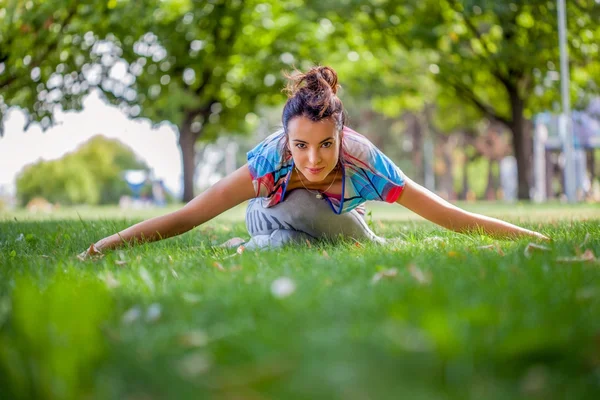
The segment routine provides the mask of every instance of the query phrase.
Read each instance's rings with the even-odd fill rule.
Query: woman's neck
[[[340,195],[342,191],[343,172],[339,164],[321,181],[317,182],[311,182],[300,172],[295,168],[293,169],[288,186],[287,190],[292,190],[300,188],[315,191],[323,191],[330,194],[336,194]]]

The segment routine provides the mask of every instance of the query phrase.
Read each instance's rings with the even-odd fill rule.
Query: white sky
[[[101,134],[109,138],[115,138],[131,148],[141,160],[145,161],[154,172],[156,178],[163,179],[167,187],[177,196],[182,192],[182,174],[181,155],[177,142],[177,135],[171,124],[162,124],[154,130],[147,119],[130,119],[116,107],[106,104],[99,96],[97,92],[92,92],[84,101],[84,109],[80,112],[57,112],[55,125],[43,133],[38,124],[32,124],[27,132],[23,131],[25,116],[20,110],[12,109],[5,118],[5,129],[4,136],[0,138],[0,189],[8,190],[11,195],[15,193],[15,178],[24,166],[41,159],[46,160],[56,159],[72,151],[95,135]]]

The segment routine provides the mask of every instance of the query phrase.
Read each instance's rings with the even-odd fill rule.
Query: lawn
[[[247,237],[241,206],[190,232],[165,241],[109,252],[100,260],[80,262],[76,255],[98,239],[164,210],[119,211],[113,208],[61,209],[51,215],[32,216],[23,211],[0,214],[0,399],[399,399],[600,399],[600,207],[593,205],[461,204],[470,210],[500,217],[552,236],[553,241],[541,248],[529,246],[530,240],[500,241],[477,235],[466,236],[443,230],[397,207],[374,206],[368,220],[378,234],[402,239],[387,247],[351,241],[336,243],[308,243],[275,251],[239,253],[217,246],[233,236]]]

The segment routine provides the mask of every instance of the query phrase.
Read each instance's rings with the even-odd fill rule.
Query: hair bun
[[[325,66],[316,66],[304,73],[297,71],[295,75],[287,74],[284,75],[289,79],[286,89],[289,97],[284,108],[282,119],[284,129],[287,129],[287,124],[291,118],[301,115],[307,117],[313,121],[318,121],[324,118],[333,117],[339,130],[342,129],[345,120],[342,101],[336,95],[339,87],[337,74],[332,68]]]
[[[286,90],[289,97],[295,96],[300,91],[304,89],[311,92],[316,95],[331,91],[332,95],[336,95],[339,88],[337,73],[332,68],[325,66],[315,66],[305,73],[298,72],[296,75],[285,74],[289,81]]]
[[[332,91],[334,95],[337,93],[339,87],[337,74],[332,68],[325,66],[320,66],[313,68],[307,72],[307,86],[312,87],[314,83],[314,87],[317,90],[321,89],[325,82]]]

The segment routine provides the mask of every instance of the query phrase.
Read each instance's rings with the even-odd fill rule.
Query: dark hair
[[[293,118],[299,116],[304,116],[315,122],[331,117],[334,121],[338,129],[342,129],[345,122],[345,116],[342,102],[336,95],[339,87],[337,74],[332,68],[325,66],[318,66],[311,68],[307,73],[302,73],[298,71],[295,75],[285,74],[289,81],[287,86],[284,90],[288,93],[288,99],[284,107],[282,117],[283,130],[287,133],[288,122]]]

